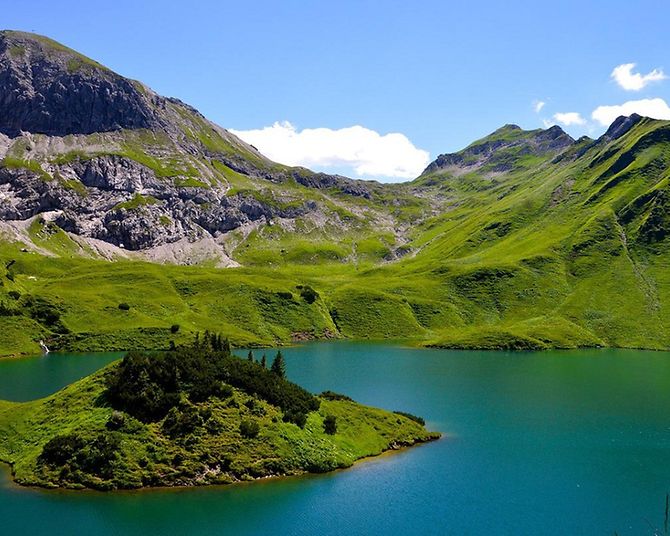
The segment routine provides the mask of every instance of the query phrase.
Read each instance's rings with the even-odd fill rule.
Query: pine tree
[[[263,368],[267,368],[267,361],[266,354],[264,353],[261,358],[261,359],[260,363]]]
[[[278,351],[272,363],[270,370],[279,377],[284,378],[286,372],[284,359],[281,351]]]
[[[254,362],[254,356],[252,351],[250,349],[248,353],[247,360],[250,362]]]

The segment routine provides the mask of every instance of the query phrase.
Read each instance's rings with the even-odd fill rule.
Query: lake
[[[670,489],[670,353],[627,350],[587,350],[515,353],[411,349],[388,344],[337,342],[308,344],[284,349],[289,378],[316,393],[328,389],[348,394],[359,402],[425,416],[429,428],[443,432],[443,440],[359,463],[351,469],[328,474],[211,488],[109,493],[45,491],[21,488],[10,483],[8,471],[0,471],[0,512],[4,534],[182,535],[345,534],[562,535],[652,535],[654,528],[663,529],[665,495]],[[44,396],[106,364],[119,354],[57,355],[0,362],[0,398],[23,400]]]

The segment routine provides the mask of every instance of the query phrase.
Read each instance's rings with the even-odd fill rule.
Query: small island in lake
[[[191,345],[156,354],[134,353],[44,399],[21,403],[0,401],[0,460],[10,464],[15,481],[23,485],[106,490],[164,486],[223,484],[268,477],[327,471],[350,466],[357,460],[389,450],[437,439],[440,434],[426,431],[423,420],[412,415],[364,406],[345,396],[327,391],[318,396],[285,379],[283,357],[279,352],[268,369],[263,362],[232,356],[229,344],[219,336],[207,334]]]

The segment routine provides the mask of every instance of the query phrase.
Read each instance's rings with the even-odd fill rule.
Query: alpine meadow
[[[123,78],[90,59],[42,36],[6,31],[0,39],[3,93],[11,96],[30,86],[32,98],[13,97],[3,100],[0,178],[4,193],[0,207],[3,263],[0,350],[6,355],[37,352],[41,338],[54,350],[90,350],[163,349],[169,340],[181,341],[204,329],[224,331],[234,345],[268,345],[323,338],[406,339],[414,344],[457,348],[530,349],[600,346],[667,349],[670,289],[667,272],[669,122],[634,116],[618,118],[602,137],[573,139],[558,127],[528,131],[508,124],[456,153],[440,155],[416,180],[398,185],[359,181],[276,164],[181,101],[160,97],[141,83]],[[73,99],[66,116],[48,108]]]

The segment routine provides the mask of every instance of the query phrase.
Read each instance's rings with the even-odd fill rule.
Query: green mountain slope
[[[144,86],[81,59],[73,69],[77,54],[30,35],[4,32],[0,35],[0,90],[26,84],[45,97],[37,102],[20,102],[35,132],[17,131],[12,111],[0,126],[0,182],[6,195],[0,204],[2,283],[0,290],[0,351],[4,354],[37,351],[40,338],[56,349],[155,348],[203,329],[223,330],[235,344],[266,345],[322,337],[401,338],[423,344],[458,347],[523,348],[591,346],[670,347],[668,265],[670,123],[636,116],[617,119],[601,138],[574,140],[558,127],[526,131],[509,124],[455,154],[440,155],[414,182],[396,185],[357,181],[275,164],[180,101],[160,97]],[[111,85],[125,105],[111,102],[96,116],[98,124],[39,121],[52,99],[54,78],[96,94]],[[58,90],[74,111],[81,95]],[[26,79],[26,65],[46,75]]]

